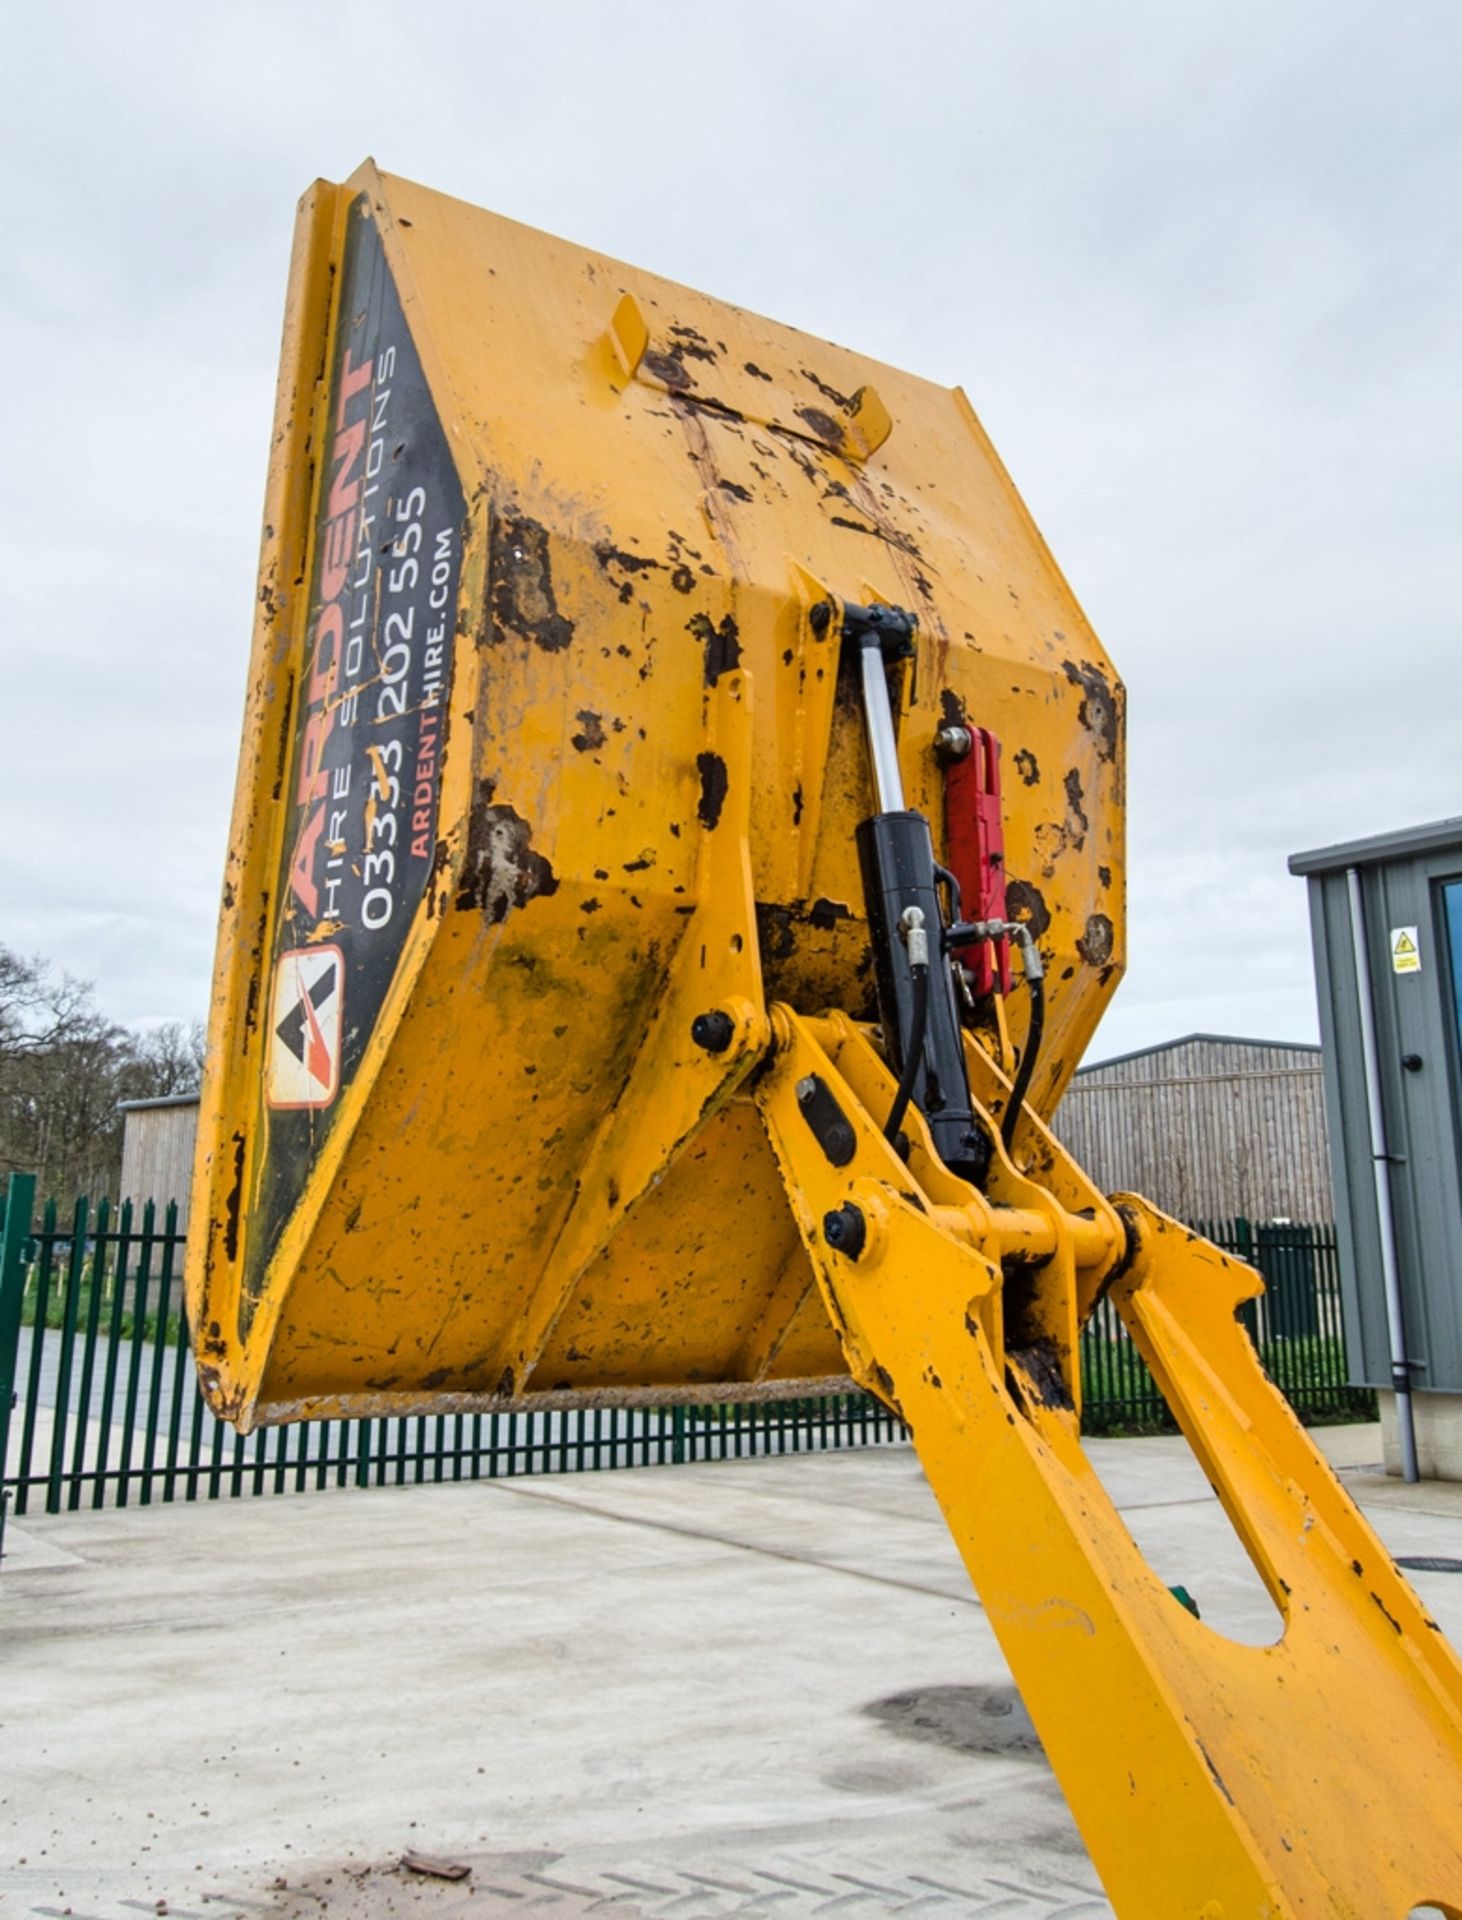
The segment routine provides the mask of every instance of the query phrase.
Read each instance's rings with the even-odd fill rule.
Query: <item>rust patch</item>
[[[668,331],[676,337],[677,344],[671,349],[676,354],[689,356],[698,360],[713,364],[718,356],[707,340],[696,328],[685,324],[672,324]]]
[[[531,899],[556,893],[559,883],[547,859],[532,849],[529,824],[510,806],[482,803],[475,808],[470,819],[468,842],[455,903],[459,910],[478,909],[491,924],[501,924],[511,909],[524,907]],[[481,782],[481,787],[491,794],[491,782]]]
[[[542,525],[527,517],[503,517],[497,524],[493,541],[489,598],[495,639],[510,634],[550,652],[563,651],[573,638],[574,626],[557,608],[550,568],[548,532]]]
[[[1007,880],[1006,895],[1007,913],[1010,919],[1022,921],[1029,926],[1033,938],[1039,940],[1049,929],[1051,916],[1041,891],[1034,884],[1018,879]]]
[[[683,363],[678,352],[666,353],[656,351],[645,353],[641,363],[644,368],[671,390],[679,392],[689,388],[693,383],[693,377]]]
[[[1069,821],[1076,823],[1072,835],[1073,843],[1078,849],[1082,846],[1089,824],[1088,818],[1084,810],[1084,794],[1079,772],[1072,768],[1065,777],[1064,786],[1067,800]]]
[[[1215,1763],[1200,1739],[1197,1743],[1207,1768],[1214,1783],[1228,1804],[1234,1805],[1233,1797]]]
[[[1054,1410],[1072,1411],[1074,1404],[1055,1343],[1048,1339],[1040,1339],[1025,1347],[1011,1350],[1010,1359],[1019,1364],[1025,1379],[1016,1386],[1020,1398],[1027,1397],[1019,1388],[1026,1385],[1039,1406]]]
[[[733,616],[727,613],[716,626],[705,613],[696,613],[687,623],[686,628],[702,645],[704,652],[704,681],[707,686],[714,685],[722,673],[732,671],[739,665],[741,654],[738,626]]]
[[[661,562],[653,558],[620,549],[607,542],[601,542],[593,548],[598,563],[615,585],[620,601],[626,604],[634,598],[633,577],[615,579],[615,573],[632,576],[660,567]]]
[[[842,412],[850,414],[854,411],[854,398],[844,394],[826,382],[809,369],[800,368],[801,374],[821,395]]]
[[[692,410],[710,414],[735,426],[744,423],[745,417],[741,412],[727,403],[708,394],[686,393],[671,396],[683,410]]]
[[[426,885],[427,914],[430,919],[446,909],[446,890],[437,891],[437,883],[451,856],[446,838],[439,838],[436,843]]]
[[[230,1263],[236,1262],[238,1257],[241,1205],[246,1146],[246,1136],[241,1130],[234,1133],[234,1183],[225,1200],[225,1222],[224,1245],[225,1254]]]
[[[1088,965],[1095,967],[1104,967],[1110,959],[1114,944],[1114,929],[1111,921],[1104,913],[1093,913],[1088,917],[1084,934],[1077,942],[1077,951]]]
[[[615,568],[632,574],[658,568],[661,563],[655,558],[634,553],[614,547],[610,542],[601,542],[595,546],[594,551],[599,564],[606,570]]]
[[[794,465],[809,483],[821,487],[823,478],[816,463],[804,444],[802,438],[791,429],[768,424],[768,432],[788,456]]]
[[[719,821],[728,791],[729,782],[726,764],[720,755],[707,751],[697,755],[697,766],[700,778],[701,792],[698,807],[698,817],[706,830],[714,830]]]
[[[1068,681],[1082,689],[1083,697],[1079,710],[1080,723],[1095,737],[1100,758],[1109,762],[1115,759],[1119,733],[1119,710],[1118,695],[1108,683],[1100,668],[1089,662],[1078,664],[1068,660],[1062,664]]]
[[[575,751],[582,753],[600,748],[605,744],[605,733],[601,716],[591,710],[582,709],[577,711],[576,716],[582,729],[571,737],[571,744]]]
[[[280,715],[280,728],[276,745],[276,758],[271,790],[271,800],[277,803],[283,790],[295,736],[295,730],[293,722],[296,685],[295,675],[291,672],[286,675]]]
[[[820,897],[812,903],[808,913],[808,918],[812,926],[824,931],[831,930],[839,920],[851,919],[851,912],[846,904]]]
[[[1394,1615],[1392,1615],[1376,1592],[1371,1591],[1370,1597],[1398,1636],[1404,1632],[1401,1624]]]
[[[1028,749],[1021,749],[1013,756],[1013,764],[1023,783],[1028,787],[1036,785],[1041,777],[1037,757]]]
[[[811,904],[801,899],[783,903],[758,900],[755,904],[757,934],[767,998],[786,1000],[800,1011],[814,1012],[835,1003],[856,1020],[877,1019],[871,947],[861,938],[860,909],[821,896]]]
[[[845,430],[842,424],[825,411],[814,407],[798,407],[794,411],[817,439],[832,450],[840,450],[845,440]]]
[[[731,574],[743,574],[736,547],[736,532],[720,490],[720,473],[705,421],[707,416],[730,422],[741,418],[732,407],[712,406],[688,394],[671,392],[670,404],[686,435],[686,452],[705,491],[705,501],[711,529],[730,564]],[[702,574],[712,574],[716,570],[707,562],[700,565]],[[678,540],[674,530],[670,530],[670,539]]]
[[[760,949],[764,961],[784,960],[792,956],[795,948],[795,922],[792,910],[785,906],[757,901],[755,906]]]

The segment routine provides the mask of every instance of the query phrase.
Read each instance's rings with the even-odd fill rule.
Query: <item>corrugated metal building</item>
[[[1462,1253],[1457,1228],[1462,1209],[1462,818],[1452,818],[1294,855],[1289,870],[1307,876],[1332,1129],[1347,1346],[1352,1382],[1379,1387],[1387,1470],[1462,1482]]]
[[[150,1199],[156,1202],[160,1214],[169,1201],[177,1201],[179,1226],[186,1224],[199,1106],[197,1092],[120,1103],[124,1124],[120,1197],[139,1206]]]
[[[1105,1192],[1138,1191],[1176,1218],[1191,1222],[1246,1218],[1329,1224],[1333,1218],[1320,1048],[1199,1033],[1080,1069],[1055,1116],[1054,1131]]]

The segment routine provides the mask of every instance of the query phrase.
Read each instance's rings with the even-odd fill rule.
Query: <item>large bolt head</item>
[[[712,1054],[720,1054],[728,1049],[734,1036],[734,1024],[730,1016],[719,1009],[697,1015],[691,1025],[691,1037],[695,1045]]]
[[[827,1212],[823,1221],[823,1236],[826,1244],[851,1260],[856,1260],[863,1251],[867,1237],[866,1222],[862,1211],[853,1203],[845,1203],[841,1208]]]

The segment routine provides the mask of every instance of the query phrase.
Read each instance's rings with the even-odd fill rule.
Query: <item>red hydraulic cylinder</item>
[[[961,757],[948,759],[945,770],[946,860],[961,889],[963,917],[969,921],[1004,921],[1006,917],[1006,888],[998,740],[988,729],[965,726],[971,747]],[[972,990],[977,998],[997,991],[1008,995],[1011,989],[1009,941],[1003,938],[966,949],[962,957],[972,976]]]

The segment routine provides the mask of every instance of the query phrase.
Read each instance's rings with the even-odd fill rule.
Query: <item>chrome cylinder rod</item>
[[[883,657],[877,645],[864,645],[859,648],[865,722],[879,813],[902,812],[905,806],[891,706]]]

